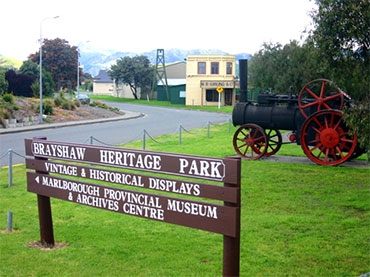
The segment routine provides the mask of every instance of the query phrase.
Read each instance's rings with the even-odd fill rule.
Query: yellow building
[[[211,105],[234,105],[235,101],[236,72],[235,74],[236,59],[234,55],[209,54],[205,55],[190,55],[187,57],[186,70],[186,105],[196,105],[200,106]]]

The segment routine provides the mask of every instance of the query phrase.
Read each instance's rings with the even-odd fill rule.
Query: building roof
[[[186,79],[184,78],[167,78],[167,85],[170,86],[185,85],[186,83]],[[162,86],[163,84],[161,80],[158,80],[158,81],[157,85]]]
[[[236,56],[235,55],[225,54],[190,54],[189,56],[188,54],[187,60],[220,60],[218,61],[225,60],[235,60],[236,58]]]
[[[174,63],[168,64],[165,65],[166,69],[167,82],[169,86],[186,84],[186,62],[178,62]],[[109,74],[108,75],[108,70],[100,69],[98,75],[94,77],[94,82],[97,83],[112,83],[113,81]],[[162,81],[158,81],[158,85],[162,85]]]
[[[166,64],[166,71],[167,79],[179,79],[186,78],[186,62],[176,62],[178,63]]]
[[[94,77],[94,82],[99,83],[111,83],[113,81],[109,74],[107,70],[99,70],[99,71],[98,75]]]

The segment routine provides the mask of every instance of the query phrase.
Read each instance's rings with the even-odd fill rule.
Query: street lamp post
[[[76,87],[77,95],[79,95],[79,49],[80,45],[84,42],[82,42],[78,44],[77,49],[77,83]],[[85,43],[89,42],[90,41],[85,41]]]
[[[77,85],[76,87],[77,95],[79,95],[79,46],[78,44],[77,51]]]
[[[59,17],[60,16],[56,16],[54,17],[48,17],[43,19],[40,23],[40,38],[39,61],[40,72],[39,75],[39,90],[40,104],[39,119],[39,123],[42,124],[43,122],[43,110],[42,112],[43,106],[42,105],[43,90],[42,85],[43,87],[42,80],[42,46],[43,42],[42,33],[42,24],[45,20],[50,19],[55,19]]]

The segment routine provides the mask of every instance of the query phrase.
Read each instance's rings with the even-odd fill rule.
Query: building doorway
[[[227,88],[228,89],[224,89],[224,96],[225,106],[232,106],[233,104],[233,89]]]

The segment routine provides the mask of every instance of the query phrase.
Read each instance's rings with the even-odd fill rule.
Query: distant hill
[[[157,50],[153,50],[149,52],[138,53],[128,52],[102,51],[84,51],[84,49],[81,49],[80,56],[80,63],[83,67],[83,71],[88,73],[92,75],[92,76],[96,76],[101,69],[109,69],[113,63],[115,65],[116,60],[123,57],[128,56],[132,57],[136,55],[142,55],[147,56],[152,64],[156,63]],[[165,49],[164,51],[165,59],[165,64],[183,61],[191,54],[227,54],[229,53],[220,50],[214,49],[207,50],[197,49],[190,50],[170,49],[169,50]],[[243,59],[250,59],[251,55],[247,53],[241,53],[236,55],[236,60]]]
[[[22,61],[7,57],[1,56],[0,54],[0,67],[3,67],[8,69],[13,68],[19,69],[23,62]]]
[[[142,55],[147,56],[152,64],[156,63],[157,50],[153,50],[149,52],[138,53],[130,52],[118,52],[114,50],[99,50],[80,47],[80,57],[79,62],[83,67],[83,71],[88,73],[94,76],[98,75],[100,69],[109,69],[113,63],[115,65],[116,60],[123,57],[128,56],[132,57],[136,55]],[[188,50],[174,49],[164,50],[166,64],[184,61],[188,55],[195,54],[229,54],[229,53],[216,49],[210,49],[206,50],[198,49]],[[0,66],[8,68],[18,68],[22,65],[22,61],[6,57],[0,55]],[[243,59],[250,59],[252,55],[245,53],[235,54],[236,60]]]

